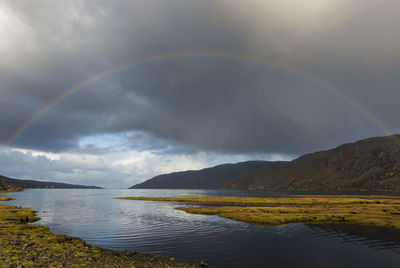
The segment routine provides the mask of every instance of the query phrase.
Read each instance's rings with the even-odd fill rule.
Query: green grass
[[[220,197],[198,196],[196,197],[137,197],[119,198],[121,199],[155,201],[159,201],[200,204],[217,204],[226,206],[215,206],[177,207],[176,209],[194,214],[215,215],[234,220],[252,223],[271,225],[276,225],[300,223],[348,223],[364,225],[380,226],[400,229],[400,197],[354,196],[299,196],[277,197],[261,198],[263,197]]]

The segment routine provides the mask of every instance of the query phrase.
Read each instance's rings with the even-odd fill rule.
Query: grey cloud
[[[397,101],[400,97],[398,69],[400,69],[399,53],[400,41],[397,26],[400,22],[396,12],[400,5],[393,1],[381,1],[379,5],[372,1],[324,1],[326,6],[305,0],[289,6],[289,1],[158,1],[74,1],[70,2],[38,1],[4,1],[0,8],[9,12],[11,20],[4,30],[6,46],[0,46],[0,104],[0,139],[5,140],[33,114],[67,89],[95,74],[126,62],[147,56],[186,50],[217,50],[238,52],[280,62],[326,80],[350,96],[380,118],[393,129],[400,130]],[[147,150],[172,147],[177,150],[231,152],[277,152],[298,154],[321,149],[365,137],[386,134],[353,104],[339,95],[307,78],[264,64],[235,59],[212,57],[185,57],[153,62],[133,67],[106,77],[67,98],[42,117],[14,142],[12,146],[50,151],[62,151],[78,148],[80,139],[88,135],[142,131],[146,136],[126,140],[132,148]]]
[[[82,180],[87,184],[108,187],[119,187],[123,182],[127,186],[127,180],[131,179],[131,176],[138,175],[133,172],[129,175],[116,168],[106,166],[100,160],[92,161],[85,161],[84,158],[80,160],[65,158],[53,160],[44,155],[34,155],[30,152],[26,153],[15,151],[0,151],[0,174],[20,179],[30,179],[46,181],[63,182],[74,184],[82,184]]]
[[[174,141],[158,138],[148,133],[144,132],[133,132],[126,136],[125,142],[120,145],[122,147],[137,151],[149,151],[157,155],[178,154],[192,154],[199,152],[195,148],[188,146],[183,145]]]

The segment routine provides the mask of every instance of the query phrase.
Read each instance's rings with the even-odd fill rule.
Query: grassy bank
[[[216,215],[225,218],[251,223],[271,225],[277,225],[299,223],[347,223],[387,227],[400,229],[400,197],[358,196],[298,196],[262,198],[258,197],[220,197],[198,196],[196,197],[129,197],[120,199],[175,202],[214,205],[220,206],[213,206],[177,207],[176,209],[195,214]]]
[[[154,256],[127,251],[115,251],[103,249],[85,244],[82,240],[62,235],[52,234],[46,226],[41,226],[28,224],[39,219],[34,211],[30,209],[4,205],[0,204],[0,267],[186,267],[197,267],[199,266],[177,261],[173,258],[154,257]]]
[[[15,198],[9,197],[5,196],[7,197],[4,197],[0,196],[0,201],[6,201],[15,200]]]

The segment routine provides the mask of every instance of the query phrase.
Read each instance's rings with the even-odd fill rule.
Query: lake
[[[243,223],[221,218],[217,216],[194,215],[173,209],[181,204],[163,202],[141,201],[112,199],[112,197],[135,196],[180,196],[209,195],[220,196],[224,195],[247,196],[275,196],[281,194],[274,192],[224,191],[214,190],[180,190],[96,189],[92,190],[82,189],[34,189],[8,194],[18,199],[5,204],[28,207],[38,211],[38,216],[42,218],[36,224],[49,226],[52,232],[81,238],[89,244],[115,250],[134,250],[138,252],[166,256],[170,256],[190,262],[199,262],[203,260],[215,267],[396,267],[400,267],[400,231],[377,227],[331,224],[310,225],[300,224],[280,226],[265,226]]]

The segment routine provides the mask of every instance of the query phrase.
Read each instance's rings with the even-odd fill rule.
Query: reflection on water
[[[325,231],[322,236],[328,237],[341,243],[362,244],[377,250],[388,250],[394,252],[392,253],[400,254],[400,230],[382,227],[368,226],[362,226],[354,224],[310,224],[309,227],[318,231],[318,230]]]
[[[41,218],[38,224],[48,225],[53,232],[82,238],[88,243],[106,248],[120,250],[125,249],[166,256],[173,256],[183,260],[197,262],[204,260],[217,267],[400,267],[400,233],[389,229],[348,225],[305,225],[301,224],[269,227],[243,223],[212,216],[188,214],[174,209],[178,204],[171,203],[112,199],[112,197],[131,196],[181,196],[204,195],[271,196],[281,194],[272,192],[252,192],[205,190],[81,190],[37,189],[11,194],[18,199],[7,204],[30,207],[38,211]]]

